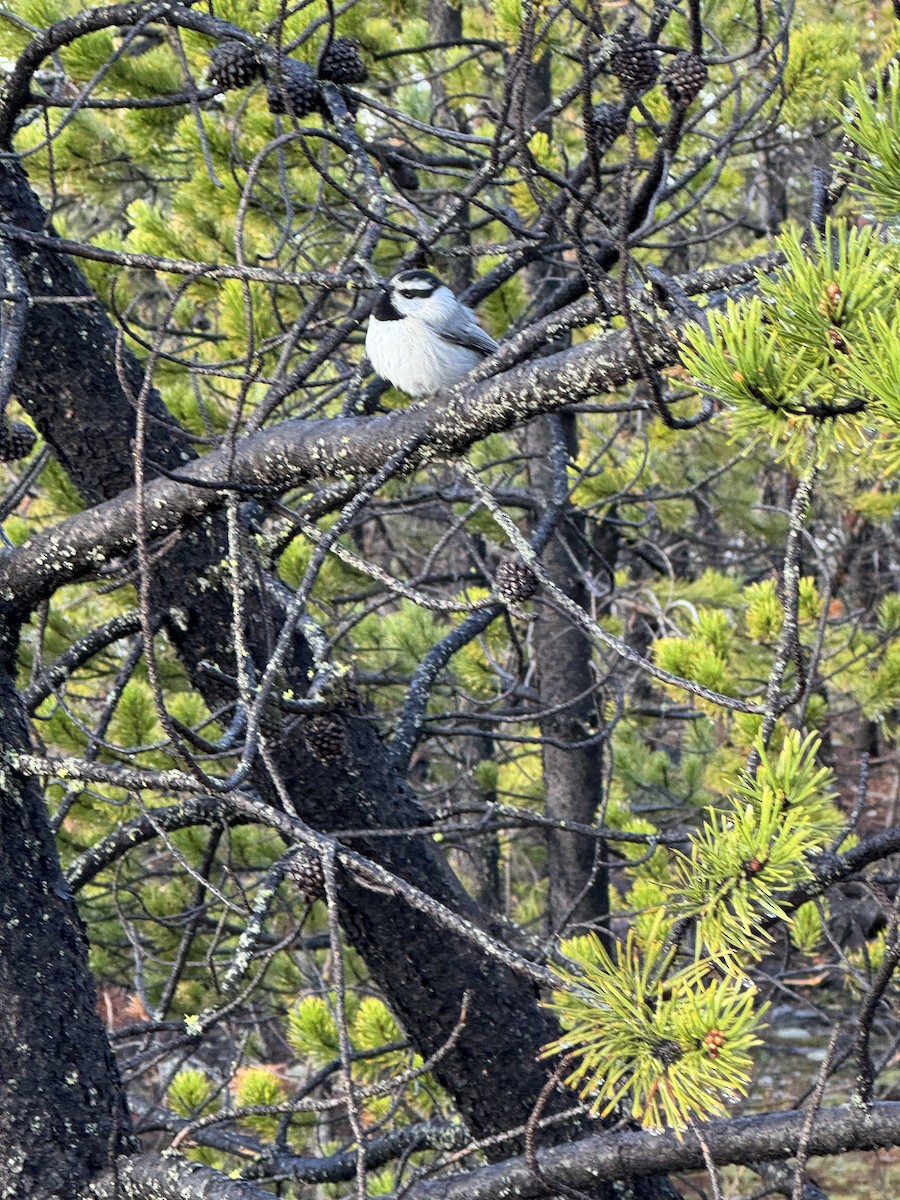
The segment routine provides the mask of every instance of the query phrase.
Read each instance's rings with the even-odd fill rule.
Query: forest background
[[[900,400],[900,85],[897,5],[710,0],[632,4],[214,0],[191,7],[160,0],[84,8],[69,0],[8,0],[0,9],[0,456],[4,480],[0,599],[0,1197],[53,1197],[491,1197],[858,1196],[897,1186],[898,1078],[900,577],[897,531]],[[415,403],[371,376],[363,354],[364,326],[384,279],[412,265],[436,270],[502,344],[464,384]]]

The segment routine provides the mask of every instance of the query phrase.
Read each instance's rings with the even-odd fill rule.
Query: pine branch
[[[602,1181],[705,1169],[704,1151],[692,1130],[680,1135],[668,1130],[660,1133],[608,1133],[537,1153],[542,1178],[537,1178],[522,1157],[467,1173],[420,1183],[405,1193],[407,1200],[494,1200],[499,1194],[514,1200],[537,1200],[555,1195],[554,1184],[572,1188],[594,1189]],[[699,1127],[716,1166],[754,1162],[781,1162],[794,1156],[809,1114],[801,1111],[709,1121]],[[855,1150],[867,1150],[900,1145],[900,1102],[882,1102],[864,1112],[850,1104],[823,1110],[817,1116],[805,1145],[809,1155],[835,1155]]]

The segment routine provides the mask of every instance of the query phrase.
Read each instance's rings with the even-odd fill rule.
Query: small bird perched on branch
[[[413,397],[425,396],[454,385],[497,348],[497,342],[479,325],[475,313],[459,301],[450,289],[427,270],[405,270],[391,279],[375,307],[369,321],[366,337],[366,352],[377,375]]]

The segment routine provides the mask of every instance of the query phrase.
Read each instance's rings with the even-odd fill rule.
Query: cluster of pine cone
[[[628,95],[638,96],[649,90],[660,77],[659,55],[653,42],[642,35],[629,34],[610,59],[610,67]],[[700,57],[688,51],[678,53],[662,73],[661,79],[670,100],[676,106],[685,107],[693,101],[707,81],[708,75],[707,68]]]
[[[673,107],[682,110],[686,109],[698,95],[707,81],[708,73],[706,66],[699,56],[687,51],[678,52],[664,69],[660,71],[659,54],[653,42],[642,35],[629,33],[609,60],[609,67],[622,86],[624,98],[622,103],[601,102],[592,109],[593,152],[602,156],[626,129],[628,112],[635,99],[654,86],[658,79],[662,83]]]
[[[287,114],[299,119],[315,111],[322,111],[322,101],[318,84],[324,80],[342,86],[363,83],[367,77],[367,71],[360,55],[358,41],[340,34],[327,41],[316,67],[284,55],[275,69],[267,68],[253,47],[235,39],[227,39],[218,43],[211,53],[209,76],[211,82],[226,90],[245,88],[258,79],[266,79],[268,105],[273,114]]]

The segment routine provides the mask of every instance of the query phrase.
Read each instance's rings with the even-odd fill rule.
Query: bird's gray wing
[[[428,322],[437,334],[445,341],[487,356],[497,349],[498,344],[478,323],[475,315],[472,310],[462,305],[458,305],[456,311],[449,315],[442,314],[440,321]]]

